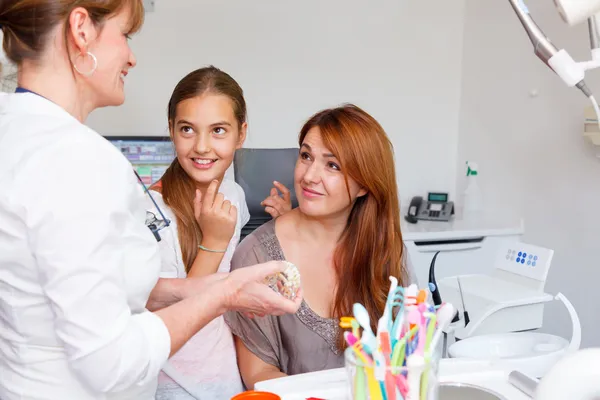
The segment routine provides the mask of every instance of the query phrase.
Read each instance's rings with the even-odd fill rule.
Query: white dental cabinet
[[[524,225],[521,219],[508,217],[504,215],[482,213],[478,217],[464,218],[454,218],[447,222],[419,220],[415,225],[404,221],[402,228],[405,245],[417,277],[419,288],[428,288],[430,264],[435,254],[439,252],[435,264],[435,280],[442,301],[452,303],[463,318],[465,309],[469,313],[470,321],[467,325],[464,320],[456,323],[453,332],[458,340],[477,335],[537,330],[542,327],[544,304],[553,300],[553,296],[544,291],[547,273],[551,263],[553,251],[522,242],[521,238],[524,232]]]
[[[418,280],[419,287],[423,288],[427,287],[429,268],[432,258],[437,251],[441,251],[437,258],[435,271],[437,280],[450,276],[473,274],[483,274],[490,273],[494,267],[493,261],[498,250],[505,245],[519,241],[524,233],[524,224],[521,218],[509,217],[495,213],[482,213],[480,217],[466,218],[453,217],[449,222],[419,220],[415,225],[402,220],[402,231],[403,239]]]

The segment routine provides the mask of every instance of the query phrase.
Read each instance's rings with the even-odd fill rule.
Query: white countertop
[[[524,222],[522,218],[504,214],[497,212],[484,212],[480,216],[468,218],[457,215],[453,216],[449,222],[428,221],[420,220],[415,224],[408,223],[404,218],[405,212],[402,213],[401,220],[401,225],[403,240],[414,241],[445,240],[475,238],[483,236],[519,235],[524,233]]]
[[[304,400],[312,396],[329,400],[347,400],[351,399],[345,368],[335,369],[298,375],[261,382],[257,383],[255,390],[272,392],[278,394],[284,400]],[[508,382],[509,369],[494,366],[493,362],[449,359],[445,359],[440,363],[439,380],[443,383],[458,383],[469,384],[486,388],[495,392],[507,400],[526,400],[531,399]]]

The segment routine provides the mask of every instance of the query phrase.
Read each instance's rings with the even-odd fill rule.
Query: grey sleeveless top
[[[337,345],[339,323],[337,319],[323,318],[316,313],[303,301],[298,311],[294,314],[249,318],[239,312],[229,312],[225,314],[225,319],[233,334],[240,338],[248,349],[265,362],[278,368],[287,375],[291,375],[343,367],[344,363],[343,352]],[[275,233],[275,220],[271,220],[263,225],[247,236],[237,248],[231,263],[231,270],[245,267],[273,260],[285,260],[283,251]],[[416,282],[411,266],[407,264],[410,282]]]

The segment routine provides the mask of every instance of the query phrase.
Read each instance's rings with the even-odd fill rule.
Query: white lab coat
[[[143,189],[137,184],[130,164],[115,147],[50,101],[30,93],[10,94],[0,93],[0,400],[20,399],[153,399],[155,394],[157,377],[170,352],[170,336],[162,319],[144,309],[147,299],[158,278],[161,266],[156,240],[145,225],[145,205]]]

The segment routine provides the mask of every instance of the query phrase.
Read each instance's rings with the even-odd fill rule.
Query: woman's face
[[[307,134],[301,146],[298,160],[295,167],[294,180],[295,189],[300,209],[306,215],[319,218],[331,217],[349,212],[356,198],[366,194],[366,190],[360,187],[358,183],[348,176],[349,188],[346,184],[341,164],[328,148],[324,146],[319,128],[314,126]]]
[[[90,45],[87,50],[97,58],[97,68],[91,76],[85,76],[86,73],[92,71],[94,64],[92,57],[86,54],[79,54],[72,56],[72,61],[81,73],[82,77],[91,88],[96,97],[94,101],[97,107],[116,106],[123,104],[125,97],[124,90],[125,78],[129,70],[136,65],[136,59],[129,46],[128,39],[128,34],[130,26],[130,13],[127,9],[108,19],[96,30],[97,35]]]

